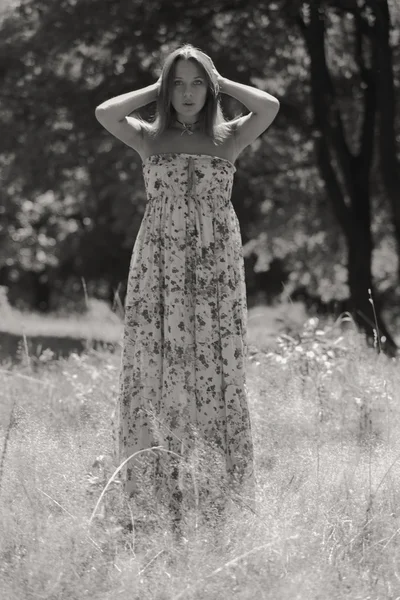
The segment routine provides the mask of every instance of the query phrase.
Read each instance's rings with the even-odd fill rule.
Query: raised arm
[[[240,101],[250,112],[250,113],[236,120],[237,125],[235,133],[235,142],[236,154],[239,155],[242,150],[256,139],[268,128],[275,118],[279,110],[280,104],[277,98],[257,88],[232,81],[218,74],[218,79],[221,92],[229,95]]]
[[[158,95],[159,85],[159,79],[157,82],[141,89],[123,94],[110,99],[97,106],[95,110],[95,115],[97,119],[109,132],[139,153],[140,153],[143,143],[143,127],[139,119],[128,115],[136,110],[156,100]]]

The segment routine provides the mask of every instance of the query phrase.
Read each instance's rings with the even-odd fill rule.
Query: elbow
[[[96,107],[95,112],[95,116],[97,120],[101,125],[107,129],[109,125],[113,123],[114,121],[109,109],[101,105],[100,105]]]
[[[280,109],[280,104],[279,100],[275,98],[273,102],[272,101],[272,106],[270,106],[270,113],[272,116],[273,121],[276,117]]]
[[[96,107],[95,111],[95,115],[98,121],[100,122],[104,119],[105,109],[102,105],[100,105]]]
[[[278,113],[280,108],[280,103],[275,97],[272,101],[272,99],[268,99],[267,103],[266,103],[262,112],[262,113],[269,124],[275,119]]]
[[[260,113],[264,114],[267,118],[271,118],[272,117],[274,119],[278,113],[280,108],[280,103],[278,99],[274,97],[269,95],[269,97],[268,97],[263,105],[262,110],[260,110]]]

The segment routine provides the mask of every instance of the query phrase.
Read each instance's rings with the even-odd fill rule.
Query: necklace
[[[177,122],[181,124],[184,128],[181,134],[182,136],[184,133],[188,133],[188,135],[193,135],[194,131],[193,133],[192,127],[198,123],[199,123],[199,120],[193,123],[188,123],[182,122],[177,119],[176,120]]]

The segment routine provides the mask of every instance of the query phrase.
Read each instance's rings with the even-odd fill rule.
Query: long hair
[[[213,70],[214,65],[212,59],[199,49],[190,44],[185,44],[169,54],[164,63],[161,74],[161,83],[156,105],[156,113],[153,123],[146,122],[141,119],[142,124],[151,136],[157,137],[174,123],[176,113],[171,103],[172,87],[177,61],[181,59],[194,61],[203,73],[207,83],[207,93],[205,103],[200,112],[200,126],[216,145],[224,141],[231,132],[234,126],[234,122],[225,120],[220,101],[220,91],[216,75]]]

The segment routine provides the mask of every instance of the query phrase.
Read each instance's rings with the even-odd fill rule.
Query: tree
[[[376,45],[371,45],[370,68],[366,64],[364,47],[365,41],[364,30],[367,25],[362,12],[356,12],[354,16],[354,45],[355,61],[358,67],[363,91],[361,100],[363,116],[359,131],[358,150],[352,152],[346,139],[341,112],[333,81],[328,68],[325,48],[326,22],[329,16],[322,0],[316,0],[308,4],[308,9],[304,16],[299,15],[298,22],[306,42],[311,61],[312,99],[315,125],[319,134],[315,140],[316,154],[319,167],[332,201],[336,216],[345,235],[348,251],[348,271],[351,305],[351,309],[358,323],[372,334],[375,326],[373,307],[370,301],[368,290],[374,290],[371,269],[373,245],[371,226],[371,203],[370,180],[374,148],[377,107],[377,86],[373,71],[377,64]],[[379,329],[387,339],[387,343],[393,347],[394,343],[381,318],[381,306],[378,298],[373,293]]]
[[[365,314],[369,330],[370,304],[364,300],[368,283],[375,300],[396,283],[393,271],[371,274],[373,250],[388,239],[389,212],[373,152],[376,147],[371,121],[365,120],[357,131],[360,101],[378,125],[382,109],[374,65],[365,60],[367,49],[378,63],[380,51],[373,46],[374,32],[358,2],[291,2],[284,0],[270,3],[218,0],[212,10],[197,0],[188,5],[181,0],[147,2],[128,0],[110,4],[99,0],[34,0],[23,0],[18,11],[3,23],[0,62],[1,94],[0,149],[7,201],[15,206],[13,268],[21,270],[20,249],[31,248],[31,254],[52,256],[52,264],[42,263],[52,286],[73,279],[105,282],[112,291],[127,274],[130,251],[144,210],[145,200],[138,157],[103,130],[94,118],[94,107],[107,98],[154,81],[164,54],[180,43],[190,41],[212,55],[219,70],[229,77],[263,86],[280,99],[281,109],[273,127],[239,157],[232,201],[239,216],[246,254],[256,256],[263,271],[282,260],[289,275],[288,292],[303,284],[328,301],[351,296],[353,311]],[[33,202],[51,192],[56,200],[40,217],[26,210],[26,200]],[[242,107],[224,97],[225,110],[232,114]],[[357,238],[366,252],[358,252]],[[358,272],[363,273],[362,285],[358,283]],[[390,340],[381,318],[379,322]]]
[[[317,161],[338,220],[345,235],[348,249],[348,270],[350,293],[350,308],[359,324],[373,337],[374,321],[374,308],[371,304],[369,294],[374,287],[371,269],[373,245],[371,226],[371,191],[370,180],[373,158],[377,112],[380,108],[380,123],[387,121],[383,114],[387,107],[384,102],[378,103],[379,89],[383,77],[378,75],[383,62],[379,50],[382,34],[380,25],[382,21],[381,6],[387,3],[351,3],[351,14],[354,31],[354,61],[357,66],[361,85],[362,119],[359,130],[358,151],[351,150],[346,139],[340,105],[327,63],[325,38],[329,14],[326,1],[316,0],[309,3],[303,3],[302,14],[298,14],[297,21],[306,43],[311,62],[312,101],[315,125],[319,135],[315,139]],[[395,344],[381,318],[381,301],[373,293],[379,330],[385,337],[389,351],[394,351]],[[393,101],[387,79],[394,80],[386,73],[385,84],[385,98],[388,102],[390,118],[393,125]],[[387,30],[388,10],[385,14],[385,34]],[[390,63],[386,67],[386,71],[390,70]],[[380,138],[382,141],[382,125]]]

